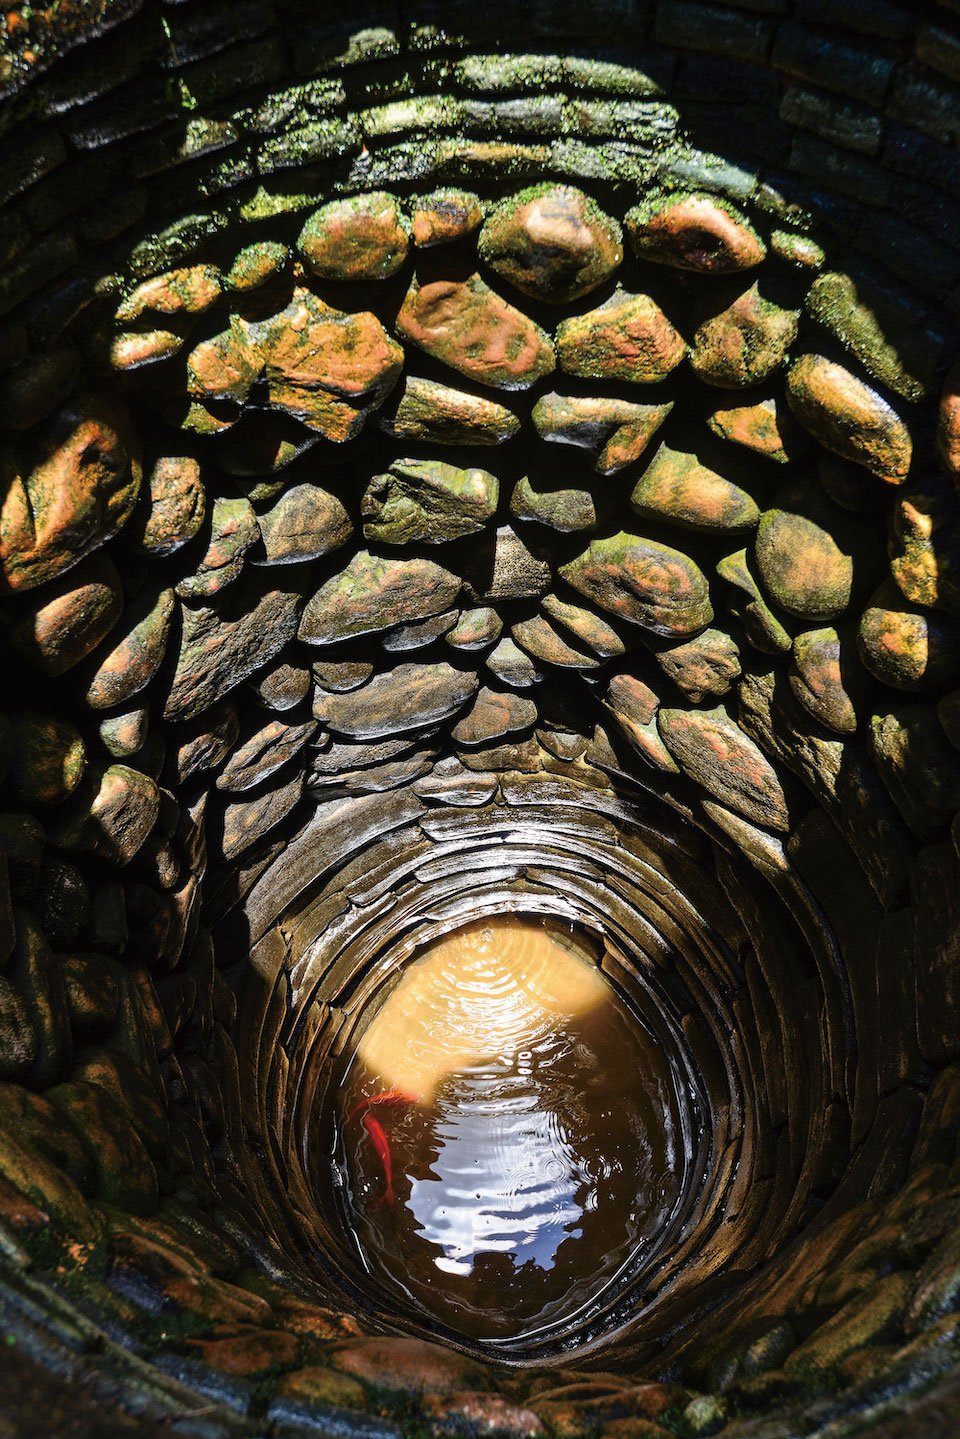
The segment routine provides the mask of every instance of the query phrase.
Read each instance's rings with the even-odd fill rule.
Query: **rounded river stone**
[[[486,218],[479,239],[479,253],[482,260],[521,292],[537,300],[564,305],[599,287],[620,265],[623,255],[621,227],[580,190],[566,185],[544,183],[501,201]]]
[[[762,240],[743,215],[731,204],[707,193],[654,196],[629,211],[624,221],[635,253],[642,258],[656,263],[707,274],[724,274],[752,268],[765,258],[766,248]]]
[[[780,509],[771,509],[761,516],[755,543],[755,558],[763,584],[770,597],[789,613],[808,619],[828,619],[843,612],[849,605],[853,581],[853,560],[824,527],[803,515]]]
[[[843,366],[820,355],[806,354],[793,363],[787,375],[787,395],[790,406],[799,421],[829,450],[864,467],[891,484],[899,484],[906,478],[912,461],[912,442],[906,426],[889,403]]]
[[[580,378],[647,384],[660,382],[675,369],[686,353],[686,345],[681,335],[654,300],[645,294],[630,294],[617,290],[605,303],[596,309],[563,320],[557,328],[557,354],[560,366],[566,372]]]
[[[559,573],[571,586],[609,612],[664,637],[684,637],[704,629],[714,617],[706,577],[690,557],[666,545],[621,531],[607,538],[594,540],[582,554],[561,567]]]
[[[404,264],[409,244],[406,224],[401,217],[397,201],[386,192],[372,192],[329,202],[308,218],[300,234],[298,245],[312,271],[322,279],[343,281],[382,280],[394,274]]]

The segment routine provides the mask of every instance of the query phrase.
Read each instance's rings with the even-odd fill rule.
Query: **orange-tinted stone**
[[[65,816],[55,835],[55,842],[65,848],[97,855],[117,865],[126,865],[143,845],[159,814],[160,794],[156,783],[148,776],[121,764],[114,764],[85,783],[71,803],[72,813]]]
[[[540,1439],[547,1432],[541,1419],[532,1410],[511,1402],[502,1395],[468,1392],[441,1396],[430,1394],[424,1396],[423,1408],[435,1432],[459,1435],[466,1433],[481,1436],[498,1436],[502,1439]]]
[[[685,636],[703,629],[713,617],[706,578],[692,559],[671,547],[631,534],[621,532],[608,538],[593,541],[581,555],[561,567],[559,573],[574,588],[611,613],[665,637]]]
[[[308,219],[300,234],[298,246],[311,270],[323,279],[343,281],[382,280],[396,273],[405,260],[409,241],[396,198],[384,192],[371,192],[329,202]]]
[[[397,333],[433,357],[478,383],[505,390],[526,389],[556,368],[553,346],[547,334],[517,309],[493,292],[476,273],[464,281],[441,279],[412,283],[397,317]]]
[[[696,272],[717,274],[736,272],[756,266],[766,257],[766,246],[744,217],[733,205],[706,194],[668,195],[645,202],[629,211],[625,219],[626,228],[636,254],[646,260]]]
[[[575,638],[605,660],[625,653],[625,645],[615,630],[605,621],[591,611],[559,599],[553,594],[544,595],[541,605],[542,610],[563,629],[568,630]]]
[[[616,722],[619,729],[636,753],[651,767],[669,773],[679,773],[679,768],[660,736],[656,720],[661,701],[651,688],[635,676],[624,673],[611,678],[604,703]]]
[[[378,427],[395,438],[458,446],[469,445],[490,446],[502,444],[520,429],[520,418],[509,409],[485,397],[457,390],[434,381],[408,375],[403,380],[396,403],[391,396],[390,408],[378,417]]]
[[[6,481],[0,514],[0,576],[7,590],[29,590],[58,576],[116,532],[129,518],[138,496],[142,476],[139,443],[128,414],[118,402],[102,396],[86,396],[64,408],[45,427],[29,454],[0,454],[0,480]]]
[[[252,1377],[281,1368],[291,1367],[297,1362],[299,1347],[296,1336],[280,1330],[272,1330],[257,1326],[239,1326],[231,1331],[223,1333],[215,1331],[212,1337],[187,1341],[197,1358],[222,1373],[244,1377]]]
[[[762,297],[756,282],[723,310],[700,325],[695,334],[690,359],[691,366],[703,381],[724,388],[743,388],[761,382],[780,367],[797,334],[799,312],[783,308]]]
[[[204,312],[213,305],[221,293],[220,273],[215,266],[199,264],[170,271],[142,282],[118,308],[115,316],[121,323],[135,320],[148,311],[166,315],[188,314],[192,315]]]
[[[696,455],[674,450],[662,443],[631,494],[631,505],[638,513],[696,530],[710,531],[717,530],[737,532],[752,528],[758,523],[760,512],[752,497],[740,488],[700,463]]]
[[[155,329],[147,331],[126,331],[116,336],[110,347],[110,361],[114,369],[121,371],[131,371],[167,359],[179,352],[185,341],[185,337],[169,330]]]
[[[898,591],[888,583],[877,594],[862,616],[858,633],[858,648],[864,665],[876,678],[898,690],[921,691],[936,687],[956,676],[960,667],[960,626],[935,614],[906,608],[903,604]]]
[[[194,600],[204,599],[217,593],[240,576],[246,553],[259,541],[260,535],[254,510],[248,499],[227,496],[215,498],[212,508],[207,548],[193,572],[175,585],[178,597]]]
[[[668,748],[685,772],[719,801],[758,825],[777,831],[789,830],[789,814],[783,789],[775,770],[759,748],[739,727],[721,707],[711,710],[660,709],[658,717],[659,730]]]
[[[785,509],[771,509],[761,516],[755,544],[755,557],[763,584],[768,594],[789,613],[811,619],[828,619],[843,612],[850,602],[854,571],[852,557],[822,525],[804,515]]]
[[[864,467],[890,484],[901,484],[906,477],[912,460],[912,444],[909,431],[894,409],[876,392],[842,366],[820,355],[806,354],[790,367],[787,380],[787,395],[790,406],[799,421],[829,450]]]
[[[24,713],[13,715],[11,726],[11,755],[9,781],[19,803],[47,805],[60,803],[78,787],[86,766],[86,752],[84,742],[78,730],[69,721],[53,716]]]
[[[508,691],[497,692],[483,686],[479,691],[471,708],[456,724],[451,733],[455,743],[470,747],[488,744],[505,736],[529,728],[536,723],[538,716],[537,706],[533,701]]]
[[[511,495],[510,512],[517,519],[539,523],[564,533],[582,530],[592,531],[597,528],[597,513],[594,497],[588,489],[545,489],[533,484],[529,477],[523,476],[517,482]]]
[[[477,229],[482,222],[483,212],[479,198],[471,192],[452,189],[443,189],[421,197],[417,197],[412,206],[412,232],[414,244],[421,249],[462,238]]]
[[[335,1348],[331,1356],[331,1364],[338,1370],[351,1374],[365,1383],[392,1394],[417,1394],[428,1392],[434,1395],[445,1395],[467,1390],[482,1390],[488,1386],[486,1369],[474,1361],[445,1347],[414,1339],[396,1338],[368,1338]]]
[[[682,337],[655,301],[647,295],[626,293],[618,290],[601,307],[562,321],[557,330],[557,354],[561,369],[578,377],[646,384],[659,382],[675,369],[685,355],[686,347]]]
[[[478,242],[481,259],[517,289],[538,301],[563,304],[584,296],[604,282],[623,261],[621,227],[580,190],[571,186],[544,183],[501,201],[487,217]]]
[[[728,693],[741,673],[738,647],[732,638],[724,632],[716,629],[707,629],[691,640],[656,652],[656,660],[663,672],[686,696],[692,703],[698,704],[706,697],[718,698]]]
[[[673,404],[643,405],[628,401],[605,398],[571,397],[550,393],[542,397],[533,408],[532,417],[541,438],[586,449],[592,456],[595,469],[602,474],[615,473],[640,457],[654,434],[672,410]]]
[[[307,604],[300,624],[299,637],[304,643],[322,645],[359,635],[374,633],[405,623],[439,614],[452,606],[463,584],[456,575],[427,559],[385,558],[361,551],[353,555],[344,569],[325,582]]]
[[[935,474],[910,484],[899,491],[892,511],[888,549],[891,559],[891,571],[900,590],[907,600],[960,617],[960,504],[956,490],[949,480]]]
[[[511,633],[517,644],[536,659],[560,668],[591,670],[599,667],[601,661],[594,653],[588,653],[566,641],[543,615],[537,615],[513,626]]]
[[[126,619],[123,636],[100,662],[86,692],[86,702],[94,709],[107,708],[124,703],[145,688],[156,673],[164,656],[175,603],[173,589],[165,589],[155,596],[149,594],[132,607]]]
[[[200,401],[230,400],[239,403],[243,402],[259,373],[258,357],[250,340],[246,323],[239,316],[233,316],[227,329],[195,346],[187,359],[187,389],[189,395]]]
[[[258,289],[283,271],[290,260],[290,250],[281,242],[261,241],[244,247],[236,256],[224,282],[227,289],[241,295]]]
[[[206,497],[198,461],[190,456],[164,456],[155,461],[148,479],[149,507],[133,520],[132,529],[138,538],[139,548],[148,553],[161,556],[175,552],[199,532],[206,514]]]
[[[939,405],[937,437],[937,450],[942,467],[955,483],[960,485],[960,362],[956,362],[949,370],[944,382]]]
[[[367,1407],[366,1391],[358,1380],[331,1368],[316,1366],[310,1366],[285,1375],[281,1378],[274,1392],[277,1400],[294,1401],[305,1406],[335,1406],[348,1409],[363,1410]]]
[[[778,410],[778,402],[774,397],[750,405],[719,408],[708,419],[709,428],[719,436],[779,463],[786,463],[790,457],[784,445],[782,430],[782,416]]]
[[[119,618],[123,603],[120,577],[106,554],[91,556],[73,571],[43,591],[43,602],[20,617],[11,630],[11,643],[32,666],[49,676],[60,676],[90,654],[113,627]]]
[[[814,718],[836,733],[843,735],[855,733],[858,725],[857,699],[859,688],[855,677],[860,665],[850,645],[843,642],[835,628],[825,628],[802,632],[794,639],[791,669],[788,677],[791,689],[798,700]]]

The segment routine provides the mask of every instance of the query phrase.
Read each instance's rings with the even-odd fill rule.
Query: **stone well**
[[[0,14],[0,578],[5,681],[0,729],[0,1425],[7,1434],[386,1439],[431,1434],[633,1439],[956,1436],[960,1420],[960,387],[953,365],[960,296],[960,31],[955,0],[540,0],[528,6],[369,0],[352,13],[305,0],[75,0]],[[517,911],[578,927],[676,1068],[689,1153],[660,1243],[567,1326],[495,1346],[473,1343],[373,1284],[339,1233],[321,1098],[362,1012],[426,942],[469,920]]]

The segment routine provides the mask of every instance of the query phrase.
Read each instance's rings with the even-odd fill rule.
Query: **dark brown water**
[[[654,1243],[674,1208],[682,1185],[683,1143],[676,1088],[669,1061],[568,929],[534,920],[497,917],[471,924],[439,940],[412,963],[361,1036],[338,1096],[339,1152],[348,1222],[366,1268],[403,1301],[473,1340],[502,1341],[530,1336],[567,1320],[594,1303],[634,1259]]]

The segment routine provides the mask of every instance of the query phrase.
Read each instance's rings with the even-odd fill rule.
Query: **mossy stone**
[[[695,562],[685,554],[658,542],[622,531],[606,538],[594,540],[581,555],[560,567],[559,573],[572,587],[610,613],[664,637],[684,637],[705,628],[713,617],[707,580]]]
[[[376,281],[388,278],[399,270],[405,261],[409,244],[409,227],[400,210],[398,201],[389,193],[377,191],[332,201],[322,207],[307,220],[298,239],[298,247],[314,274],[323,279],[342,281]]]
[[[843,366],[820,355],[806,353],[792,364],[787,376],[787,395],[790,406],[800,423],[829,450],[866,468],[890,484],[900,484],[906,479],[912,460],[913,446],[907,427],[890,404]]]
[[[696,454],[675,450],[662,443],[631,493],[630,504],[638,514],[698,531],[720,531],[736,533],[753,528],[759,522],[760,512],[752,497],[738,486],[701,463]]]
[[[596,289],[620,266],[623,256],[621,227],[580,190],[567,185],[543,183],[502,200],[487,216],[479,237],[479,253],[482,260],[521,292],[543,303],[566,304]]]

